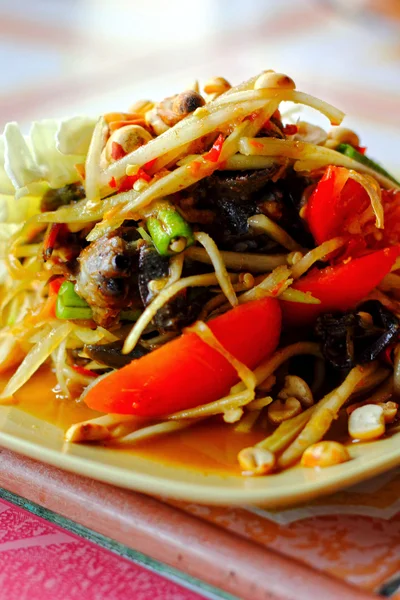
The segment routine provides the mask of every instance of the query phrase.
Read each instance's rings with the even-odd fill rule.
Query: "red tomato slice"
[[[378,244],[387,246],[396,244],[400,242],[400,190],[382,190],[382,201],[384,209],[384,229],[381,233],[382,237]]]
[[[317,245],[336,236],[342,236],[347,233],[350,237],[349,246],[346,250],[346,256],[360,256],[367,249],[374,249],[383,248],[400,242],[400,190],[382,190],[382,202],[384,210],[384,230],[377,229],[374,224],[375,218],[372,212],[370,219],[363,223],[360,218],[370,206],[370,199],[364,188],[357,182],[349,178],[349,172],[347,168],[329,166],[324,175],[311,195],[305,210],[305,218]]]
[[[321,300],[321,304],[307,304],[284,301],[281,302],[284,324],[293,326],[310,324],[322,313],[347,310],[353,308],[375,288],[390,271],[396,259],[400,254],[400,244],[389,248],[383,249],[338,265],[320,270],[315,269],[291,286],[303,292],[310,292],[312,296]]]
[[[341,167],[329,166],[309,199],[306,209],[305,217],[315,241],[318,245],[338,235],[342,235],[347,229],[346,225],[350,217],[354,220],[354,215],[360,214],[369,206],[369,198],[363,187],[358,183],[349,178],[349,170]]]
[[[229,392],[230,387],[238,381],[237,372],[221,354],[203,341],[195,333],[187,332],[180,337],[107,376],[89,391],[85,397],[86,404],[92,408],[104,412],[123,414],[132,414],[149,417],[157,417],[177,411],[193,407],[216,400]],[[278,344],[281,326],[281,313],[279,302],[272,298],[264,298],[240,306],[209,322],[208,325],[219,341],[232,355],[252,369],[264,358],[271,354]]]

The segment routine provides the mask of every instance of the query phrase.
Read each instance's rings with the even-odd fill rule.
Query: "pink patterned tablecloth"
[[[201,600],[201,596],[145,568],[64,530],[49,522],[7,502],[0,500],[0,600],[83,600],[124,600],[128,598],[139,600]]]

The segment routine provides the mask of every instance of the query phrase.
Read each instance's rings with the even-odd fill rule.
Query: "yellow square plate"
[[[306,501],[356,483],[400,465],[400,432],[381,440],[368,443],[351,445],[350,449],[352,461],[321,470],[305,469],[298,466],[281,473],[255,478],[243,477],[239,475],[194,469],[188,467],[163,463],[134,453],[92,445],[68,444],[64,442],[62,429],[27,413],[14,406],[2,406],[0,410],[0,445],[48,464],[111,484],[142,492],[209,504],[236,505],[261,505],[275,508]]]

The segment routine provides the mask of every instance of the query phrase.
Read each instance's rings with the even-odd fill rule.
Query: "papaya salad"
[[[300,460],[303,466],[327,466],[350,460],[345,440],[375,440],[397,429],[400,388],[400,183],[369,156],[355,132],[340,126],[344,113],[325,102],[298,90],[289,76],[268,70],[234,87],[220,76],[159,101],[138,101],[126,112],[107,113],[97,119],[86,117],[33,122],[29,135],[24,137],[16,123],[8,123],[0,142],[0,193],[1,294],[0,369],[11,374],[0,398],[2,404],[18,402],[18,392],[44,364],[51,364],[63,402],[85,403],[103,415],[71,426],[64,435],[68,442],[90,442],[122,447],[218,419],[234,432],[261,431],[261,441],[238,452],[238,463],[243,475],[261,475],[287,468]],[[326,130],[296,116],[297,104],[309,107],[327,118]],[[346,436],[339,442],[332,433],[338,421],[345,422]]]

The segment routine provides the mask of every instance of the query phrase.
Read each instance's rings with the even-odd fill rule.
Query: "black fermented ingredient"
[[[275,182],[271,179],[281,166],[275,165],[269,168],[249,171],[234,171],[216,172],[193,187],[191,192],[196,204],[196,208],[210,209],[216,213],[217,217],[211,225],[202,228],[211,235],[221,249],[247,252],[252,251],[269,253],[285,251],[281,246],[267,236],[250,234],[247,221],[249,217],[258,214],[265,214],[282,227],[302,246],[311,248],[315,245],[305,223],[299,215],[303,193],[310,181],[291,172],[286,173],[286,177]]]
[[[152,299],[154,295],[148,288],[150,281],[161,279],[168,276],[169,270],[169,257],[160,255],[153,246],[143,244],[139,250],[139,268],[138,283],[140,296],[144,306],[147,306]]]
[[[129,354],[122,354],[123,341],[118,340],[114,342],[102,345],[98,344],[87,344],[84,348],[85,353],[92,359],[109,367],[116,368],[116,369],[121,368],[130,363],[133,359],[137,359],[149,352],[149,351],[138,344]]]

